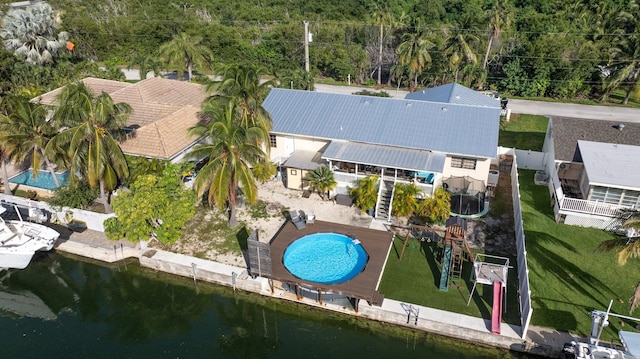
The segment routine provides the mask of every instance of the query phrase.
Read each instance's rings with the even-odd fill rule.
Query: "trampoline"
[[[451,215],[466,218],[475,218],[483,216],[487,213],[489,208],[488,203],[488,199],[485,194],[485,186],[484,182],[470,177],[449,177],[443,181],[443,187],[451,194],[450,205],[450,209]]]

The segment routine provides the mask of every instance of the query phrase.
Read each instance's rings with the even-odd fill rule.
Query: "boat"
[[[603,346],[599,344],[586,343],[573,341],[569,343],[565,343],[562,350],[565,356],[565,359],[613,359],[640,359],[640,333],[624,331],[619,331],[620,340],[623,345],[623,349],[608,347]]]
[[[592,320],[592,328],[588,343],[576,341],[572,341],[564,344],[562,351],[567,359],[640,359],[640,333],[620,330],[618,333],[622,347],[606,346],[600,344],[600,336],[604,328],[609,325],[608,316],[613,316],[630,320],[640,321],[640,319],[611,313],[611,308],[613,301],[611,301],[606,312],[594,310],[591,314]]]
[[[23,221],[18,210],[16,209],[20,220],[5,220],[0,216],[0,268],[17,269],[23,269],[27,267],[36,252],[44,251],[48,251],[52,249],[60,235],[56,230],[40,224]],[[0,214],[6,212],[6,208],[0,206]]]

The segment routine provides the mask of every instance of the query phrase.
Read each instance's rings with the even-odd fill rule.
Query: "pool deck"
[[[393,233],[316,220],[314,224],[307,224],[306,228],[298,230],[291,221],[287,222],[275,236],[270,243],[270,254],[272,266],[272,278],[279,281],[321,291],[327,291],[369,301],[375,300],[377,289],[393,239]],[[303,280],[294,276],[285,268],[282,258],[287,247],[297,239],[310,234],[329,232],[344,234],[359,240],[370,258],[364,270],[351,280],[337,284],[320,284]]]

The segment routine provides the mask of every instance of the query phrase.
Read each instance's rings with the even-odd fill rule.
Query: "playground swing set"
[[[500,325],[503,313],[506,309],[507,274],[509,266],[509,259],[507,258],[484,254],[473,255],[466,240],[467,223],[465,219],[455,216],[447,219],[444,234],[444,245],[441,260],[442,266],[439,291],[447,291],[451,286],[460,287],[465,252],[473,267],[471,274],[471,280],[474,284],[467,303],[469,305],[478,284],[493,285],[493,298],[491,320],[491,334],[501,334]],[[437,232],[442,233],[442,229],[430,227],[411,225],[406,233],[401,254],[399,260],[402,258],[410,236],[422,240],[432,241],[441,239]]]

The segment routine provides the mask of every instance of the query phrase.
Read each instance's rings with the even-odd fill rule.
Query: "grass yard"
[[[589,334],[591,326],[590,312],[595,309],[605,311],[611,299],[615,300],[611,311],[627,316],[629,309],[628,300],[632,294],[635,285],[640,278],[640,262],[636,259],[630,260],[624,268],[616,265],[614,252],[596,252],[597,246],[604,240],[613,238],[613,234],[602,230],[559,224],[554,221],[548,190],[545,186],[535,186],[533,179],[535,171],[520,170],[520,187],[530,281],[532,289],[533,325],[549,327],[585,336]],[[639,323],[629,322],[624,323],[619,319],[611,317],[609,326],[602,335],[602,340],[617,341],[617,331],[621,329],[631,330]]]
[[[548,120],[545,116],[533,115],[512,114],[510,121],[502,123],[499,138],[499,146],[524,150],[541,151],[545,137],[547,128]]]
[[[492,301],[493,294],[491,286],[478,285],[472,301],[468,307],[467,302],[474,283],[470,281],[472,265],[469,261],[464,261],[461,288],[451,287],[447,292],[439,291],[441,269],[440,256],[442,245],[410,238],[402,259],[399,260],[405,238],[396,236],[385,269],[379,289],[387,298],[410,303],[487,319],[491,319]],[[517,289],[516,268],[509,269],[507,297],[507,307],[508,311],[503,317],[504,322],[520,325],[519,306],[517,302]],[[516,265],[515,258],[510,258],[510,265]]]

